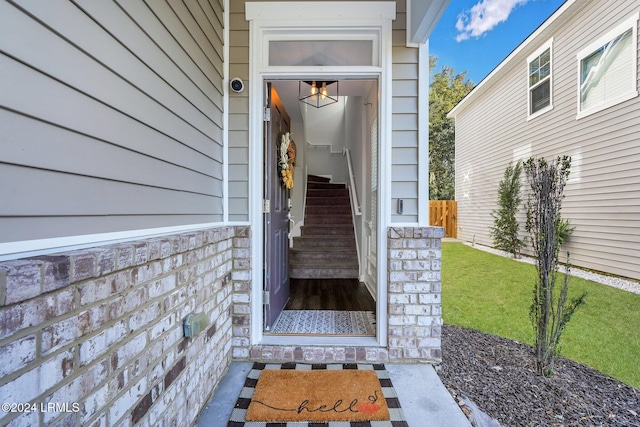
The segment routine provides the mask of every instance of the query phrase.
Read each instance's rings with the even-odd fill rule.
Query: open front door
[[[266,103],[267,111],[264,124],[265,154],[265,189],[264,228],[265,232],[264,241],[264,286],[265,291],[264,320],[265,330],[270,330],[289,299],[289,263],[288,257],[289,241],[288,237],[289,227],[289,191],[283,184],[279,171],[278,164],[281,136],[290,130],[290,119],[277,93],[270,83],[266,83]]]

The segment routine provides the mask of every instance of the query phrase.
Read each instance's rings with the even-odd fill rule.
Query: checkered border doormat
[[[254,363],[230,417],[227,427],[408,427],[396,393],[391,382],[389,375],[383,364],[304,364],[296,363],[274,364]],[[390,415],[391,421],[379,421],[307,422],[248,422],[244,419],[261,372],[266,369],[277,370],[283,369],[300,370],[336,370],[349,369],[374,370],[378,377],[384,397],[385,396]]]

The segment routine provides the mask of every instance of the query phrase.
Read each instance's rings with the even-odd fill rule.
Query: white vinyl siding
[[[419,49],[406,46],[406,11],[404,1],[399,1],[397,7],[397,17],[393,24],[392,45],[392,60],[393,64],[392,85],[392,118],[391,219],[392,223],[406,223],[410,224],[418,222],[418,176],[404,171],[417,170],[419,157],[418,125],[418,84],[428,85],[426,78],[421,83],[418,73]],[[403,214],[398,213],[398,199],[403,199]],[[422,197],[429,197],[426,193]]]
[[[223,208],[223,45],[222,32],[223,10],[218,0],[193,3],[156,1],[147,3],[123,1],[62,3],[21,1],[0,3],[0,77],[4,83],[0,91],[0,183],[0,197],[5,201],[0,208],[0,242],[5,242],[217,222],[222,220]]]
[[[570,251],[572,263],[577,266],[606,272],[640,280],[640,264],[636,261],[640,249],[640,222],[636,219],[640,208],[640,180],[637,169],[640,159],[640,133],[639,98],[633,98],[577,120],[576,91],[579,84],[576,56],[637,12],[637,1],[628,0],[612,2],[600,1],[576,2],[565,14],[529,43],[518,56],[501,65],[498,73],[483,83],[483,90],[471,94],[459,107],[456,113],[456,196],[458,203],[458,237],[463,240],[489,246],[493,244],[489,232],[492,222],[491,211],[496,209],[498,185],[509,162],[533,156],[551,159],[559,155],[572,156],[571,174],[563,203],[563,214],[576,228],[564,249]],[[553,109],[533,120],[527,120],[528,71],[523,65],[528,57],[553,36]],[[523,207],[519,217],[523,225],[526,211]]]
[[[230,76],[241,78],[245,85],[245,90],[240,93],[231,93],[229,98],[229,221],[249,222],[249,92],[249,24],[245,18],[245,12],[244,1],[230,1],[230,60],[229,69]]]
[[[633,17],[622,25],[609,33],[604,37],[605,41],[599,40],[578,53],[579,71],[578,118],[582,117],[624,101],[638,95],[637,88],[637,28],[638,16],[636,12]]]

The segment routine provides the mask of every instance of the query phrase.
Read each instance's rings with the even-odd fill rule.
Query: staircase
[[[345,185],[330,183],[330,179],[316,176],[310,174],[307,179],[307,193],[304,225],[301,229],[301,236],[293,238],[293,247],[289,249],[290,278],[309,279],[348,278],[358,278],[359,270],[353,225],[349,192]]]

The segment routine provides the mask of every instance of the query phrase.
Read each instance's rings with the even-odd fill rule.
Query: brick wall
[[[426,361],[439,364],[441,360],[441,240],[444,235],[443,227],[406,228],[394,227],[388,230],[388,283],[389,315],[389,360],[409,362]]]
[[[0,263],[0,402],[34,403],[36,411],[25,413],[0,413],[0,425],[21,426],[53,425],[60,426],[192,425],[231,360],[296,361],[311,363],[348,362],[439,363],[441,318],[440,297],[440,241],[443,235],[443,228],[389,228],[388,236],[388,347],[250,345],[251,295],[250,231],[248,227],[223,227],[200,232]],[[205,312],[211,320],[208,328],[193,339],[184,338],[182,326],[186,315]]]
[[[247,232],[237,236],[235,240],[234,249],[234,261],[237,267],[232,274],[233,283],[232,330],[232,358],[239,360],[247,360],[249,356],[250,338],[251,304],[251,280],[250,269],[251,247],[251,237],[248,229]]]
[[[231,312],[234,288],[242,289],[249,286],[248,229],[243,227],[222,227],[199,232],[0,263],[0,402],[30,403],[35,411],[18,413],[0,412],[0,425],[23,426],[52,425],[66,426],[191,425],[201,410],[230,361],[232,330]],[[183,338],[183,321],[188,313],[205,312],[211,321],[207,329],[192,339]]]
[[[441,362],[441,250],[440,245],[445,229],[438,227],[412,228],[394,227],[389,229],[387,239],[388,253],[388,343],[387,347],[309,346],[250,345],[249,326],[250,322],[249,299],[250,287],[238,289],[234,299],[233,327],[234,331],[234,358],[264,361],[314,363],[353,362],[430,363],[437,364]]]

